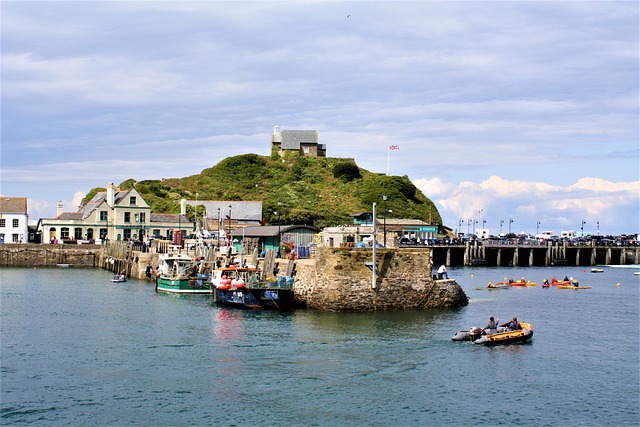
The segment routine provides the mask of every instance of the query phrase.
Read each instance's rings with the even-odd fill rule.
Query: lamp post
[[[278,217],[278,245],[277,250],[278,256],[280,252],[281,240],[281,220],[280,222],[281,208],[282,202],[280,201],[278,201],[278,210],[276,213]]]
[[[502,226],[504,222],[503,220],[500,220],[499,225],[500,230],[500,234],[502,234]]]
[[[510,219],[509,222],[509,234],[511,234],[511,224],[514,222],[513,219]]]
[[[217,211],[217,225],[218,247],[219,245],[220,238],[221,222],[220,209],[218,206]]]
[[[597,234],[599,235],[600,234],[599,229],[599,221],[597,221]]]
[[[231,228],[231,213],[232,205],[229,205],[229,214],[228,216],[229,220],[227,233],[229,244],[231,243],[231,238],[230,234]]]
[[[540,221],[538,221],[536,227],[536,235],[540,234],[539,233],[539,226],[541,225]]]
[[[582,219],[581,226],[581,237],[584,237],[584,225],[587,223],[583,220]]]
[[[467,229],[468,227],[467,234],[470,234],[470,226],[472,222],[472,221],[470,218],[467,223]]]
[[[387,195],[385,194],[383,194],[383,207],[384,211],[383,228],[383,247],[387,248],[386,247],[386,219],[387,211],[386,207]]]

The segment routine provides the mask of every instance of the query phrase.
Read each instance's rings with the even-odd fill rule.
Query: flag
[[[399,150],[399,146],[395,145],[390,145],[389,147],[389,151],[395,150]]]

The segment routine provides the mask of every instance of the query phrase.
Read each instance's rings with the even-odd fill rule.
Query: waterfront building
[[[105,191],[96,193],[93,198],[76,212],[63,212],[62,202],[58,202],[58,212],[55,218],[41,220],[43,242],[61,241],[66,242],[91,242],[98,239],[121,240],[137,240],[142,241],[152,238],[163,238],[172,239],[175,231],[182,230],[183,234],[192,233],[193,225],[184,214],[184,203],[181,214],[152,214],[150,206],[135,188],[124,190],[117,188],[111,183]]]
[[[27,198],[23,197],[0,197],[0,244],[5,243],[26,243],[28,240],[28,221]]]

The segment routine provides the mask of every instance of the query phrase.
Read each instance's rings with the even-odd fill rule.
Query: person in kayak
[[[513,319],[512,320],[501,325],[499,326],[507,327],[508,329],[513,331],[522,329],[522,327],[519,322],[518,323],[517,317],[513,317]]]

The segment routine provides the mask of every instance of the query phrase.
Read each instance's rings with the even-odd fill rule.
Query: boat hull
[[[198,276],[193,278],[180,278],[174,279],[161,276],[156,279],[156,292],[163,292],[181,294],[212,294],[212,289],[207,277],[203,275]]]
[[[240,289],[215,289],[214,294],[214,300],[218,305],[249,309],[268,309],[282,311],[291,311],[294,300],[294,294],[292,290],[288,289],[268,289],[263,288],[253,289],[244,288]]]
[[[475,344],[480,344],[489,346],[498,345],[520,343],[528,341],[533,337],[534,331],[533,326],[527,323],[521,322],[522,329],[515,331],[511,331],[499,332],[495,334],[487,334],[474,341]]]

